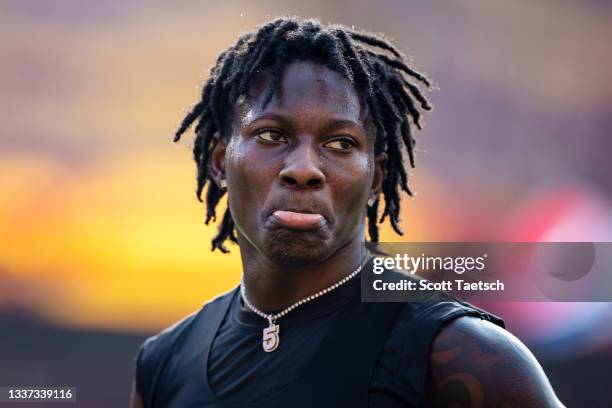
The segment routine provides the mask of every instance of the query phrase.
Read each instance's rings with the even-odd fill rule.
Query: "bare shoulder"
[[[514,407],[518,406],[534,408],[547,407],[563,407],[554,392],[542,368],[530,351],[517,338],[507,331],[490,322],[473,317],[462,317],[454,320],[440,331],[433,342],[430,358],[431,367],[428,383],[428,397],[429,405],[435,407]]]

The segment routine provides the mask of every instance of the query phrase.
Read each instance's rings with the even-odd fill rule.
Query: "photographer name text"
[[[504,283],[499,280],[494,282],[476,281],[469,281],[461,279],[450,280],[446,280],[438,282],[433,282],[425,280],[417,281],[413,281],[405,279],[397,282],[387,282],[380,279],[373,281],[373,289],[377,291],[430,291],[434,290],[451,291],[504,291]]]

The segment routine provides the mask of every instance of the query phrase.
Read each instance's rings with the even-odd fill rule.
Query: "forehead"
[[[263,101],[270,82],[270,73],[266,72],[254,78],[251,84],[247,100],[249,111],[254,114],[271,111],[282,114],[291,115],[299,115],[301,119],[321,120],[323,118],[332,116],[336,119],[349,120],[365,129],[367,113],[361,93],[356,90],[353,84],[340,74],[322,65],[311,62],[292,62],[285,67],[282,72],[279,85],[268,105],[263,109]]]

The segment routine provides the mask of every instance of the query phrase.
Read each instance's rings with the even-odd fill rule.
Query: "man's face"
[[[235,111],[231,137],[225,150],[223,165],[227,182],[231,214],[239,233],[241,246],[249,245],[274,262],[284,264],[305,264],[321,261],[352,241],[363,239],[365,208],[375,177],[381,179],[380,160],[374,160],[372,131],[367,127],[366,112],[360,97],[351,83],[335,72],[321,65],[307,62],[295,62],[285,67],[280,88],[266,108],[261,109],[269,77],[263,76],[252,84],[248,98]]]

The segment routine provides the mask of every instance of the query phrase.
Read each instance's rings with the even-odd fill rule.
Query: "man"
[[[517,339],[500,327],[501,320],[481,310],[437,292],[427,302],[391,303],[360,303],[359,272],[370,259],[364,249],[366,217],[370,241],[378,241],[377,223],[387,219],[399,234],[400,189],[410,194],[403,157],[404,151],[413,166],[412,126],[420,127],[420,111],[431,108],[419,87],[430,87],[427,79],[407,65],[401,53],[381,37],[339,26],[323,26],[316,21],[277,19],[242,37],[219,57],[203,89],[202,98],[181,123],[175,141],[195,122],[194,156],[198,171],[198,199],[206,186],[207,222],[216,218],[216,205],[226,192],[229,201],[211,248],[227,252],[226,239],[238,243],[243,265],[242,285],[206,304],[202,309],[143,343],[137,359],[132,407],[320,407],[507,406],[544,407],[561,406],[537,361]],[[385,205],[379,212],[380,195]]]

